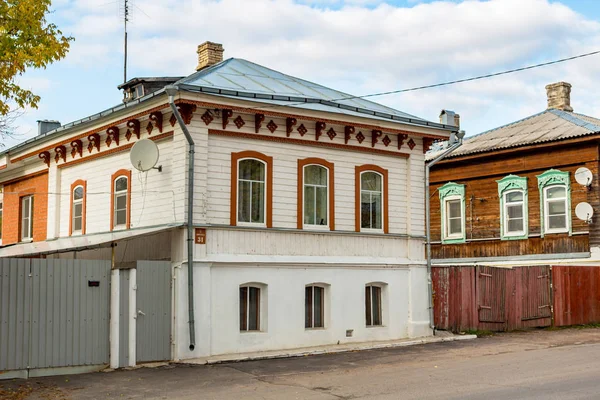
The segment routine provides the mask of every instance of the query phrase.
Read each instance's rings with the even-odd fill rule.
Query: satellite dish
[[[159,158],[159,151],[157,146],[151,139],[141,139],[134,144],[130,152],[130,159],[133,167],[141,171],[147,171],[154,168]]]
[[[575,211],[577,218],[578,218],[589,223],[590,223],[594,212],[592,207],[590,204],[586,202],[582,202],[577,205]]]
[[[593,178],[593,174],[592,173],[588,168],[583,167],[576,169],[575,176],[575,180],[580,184],[584,186],[590,186],[592,182]]]

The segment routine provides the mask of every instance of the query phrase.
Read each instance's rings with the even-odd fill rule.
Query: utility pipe
[[[462,140],[464,136],[464,131],[457,132],[452,132],[449,142],[453,144],[447,149],[429,162],[425,164],[425,195],[426,237],[427,265],[428,287],[429,308],[430,328],[435,331],[434,317],[432,280],[431,251],[431,237],[430,214],[430,192],[429,188],[430,180],[430,168],[449,154],[462,145]]]
[[[193,199],[194,191],[194,165],[195,143],[186,126],[175,104],[174,99],[175,94],[179,92],[179,87],[172,85],[167,85],[164,89],[168,96],[171,109],[178,123],[184,134],[189,146],[188,155],[188,175],[187,224],[187,253],[188,275],[188,295],[189,343],[190,352],[194,350],[195,346],[194,290],[193,277],[193,248],[194,244],[193,225],[193,211],[194,203]]]

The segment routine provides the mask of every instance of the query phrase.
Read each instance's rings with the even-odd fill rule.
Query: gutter
[[[453,132],[450,138],[449,142],[454,144],[425,165],[425,190],[426,242],[426,253],[428,287],[429,309],[430,328],[435,332],[433,300],[432,275],[431,245],[430,196],[429,190],[430,180],[430,169],[438,162],[461,146],[463,142],[464,131],[457,132]]]
[[[186,126],[174,102],[174,95],[180,91],[179,86],[169,85],[163,89],[168,94],[169,104],[174,115],[185,136],[189,146],[188,157],[188,188],[187,211],[187,255],[188,277],[188,313],[189,335],[189,347],[190,351],[194,351],[195,345],[194,290],[193,273],[193,255],[194,237],[193,233],[194,187],[194,165],[195,143]]]

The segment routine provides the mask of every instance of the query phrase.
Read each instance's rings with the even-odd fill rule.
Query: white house
[[[138,260],[166,260],[172,264],[172,360],[353,342],[369,342],[431,335],[424,244],[424,153],[434,140],[447,139],[455,127],[431,122],[233,57],[222,62],[222,46],[208,42],[200,46],[198,71],[184,78],[136,78],[121,86],[127,95],[124,104],[83,119],[45,132],[0,154],[0,184],[4,197],[1,257],[37,255],[48,258],[112,259],[115,274]],[[173,99],[194,144],[193,213],[193,325],[189,317],[187,237],[188,143],[163,87],[173,83],[177,92]],[[134,143],[147,137],[158,145],[160,168],[140,173],[131,165],[129,151]]]

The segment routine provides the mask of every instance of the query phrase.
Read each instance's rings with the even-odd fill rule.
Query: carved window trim
[[[500,234],[502,240],[513,240],[528,239],[528,195],[527,178],[514,175],[509,175],[497,181],[498,185],[498,191],[500,202]],[[518,192],[522,193],[523,198],[522,202],[523,214],[523,231],[519,232],[507,232],[507,217],[508,219],[507,206],[507,194]]]
[[[131,215],[131,171],[129,170],[121,169],[112,174],[111,179],[111,196],[110,219],[110,231],[115,230],[115,228],[123,229],[130,229]],[[124,227],[122,225],[116,226],[114,221],[115,207],[115,186],[116,180],[121,177],[127,177],[127,198],[126,223]]]
[[[366,164],[368,165],[356,166],[355,169],[355,232],[382,232],[386,234],[389,233],[389,201],[388,178],[388,170],[372,164]],[[361,175],[366,172],[374,172],[382,176],[382,214],[383,212],[382,221],[383,230],[373,229],[361,228]]]
[[[441,210],[441,225],[442,229],[441,236],[443,244],[465,243],[466,239],[466,217],[465,213],[466,209],[465,202],[465,185],[452,182],[449,182],[439,188],[439,194]],[[448,223],[446,210],[449,202],[459,200],[461,205],[461,229],[462,231],[460,235],[455,234],[451,235],[448,234]]]
[[[307,158],[305,159],[298,160],[298,168],[297,205],[297,229],[322,230],[335,230],[335,207],[334,184],[334,164],[320,158]],[[328,186],[327,190],[328,194],[328,214],[327,212],[328,223],[326,226],[312,225],[304,225],[304,168],[311,165],[317,165],[326,168],[328,171]]]
[[[72,183],[70,187],[70,203],[69,226],[69,235],[71,236],[77,234],[85,235],[86,231],[86,218],[87,196],[87,181],[79,179]],[[74,199],[74,192],[77,187],[83,187],[83,197],[81,201],[82,207],[82,216],[81,231],[74,231],[73,221],[74,213],[75,200]]]
[[[569,172],[551,169],[541,174],[536,176],[538,181],[539,196],[540,202],[540,227],[541,237],[547,234],[564,233],[572,234],[571,201],[571,195],[570,176]],[[548,223],[548,202],[546,196],[547,190],[552,187],[564,187],[566,199],[565,198],[566,227],[558,229],[547,229]]]
[[[273,176],[273,158],[264,154],[254,151],[241,151],[243,152],[231,153],[231,169],[230,224],[232,226],[252,226],[272,228]],[[238,223],[238,174],[239,162],[245,159],[254,159],[260,161],[265,164],[266,179],[265,196],[265,223]]]

